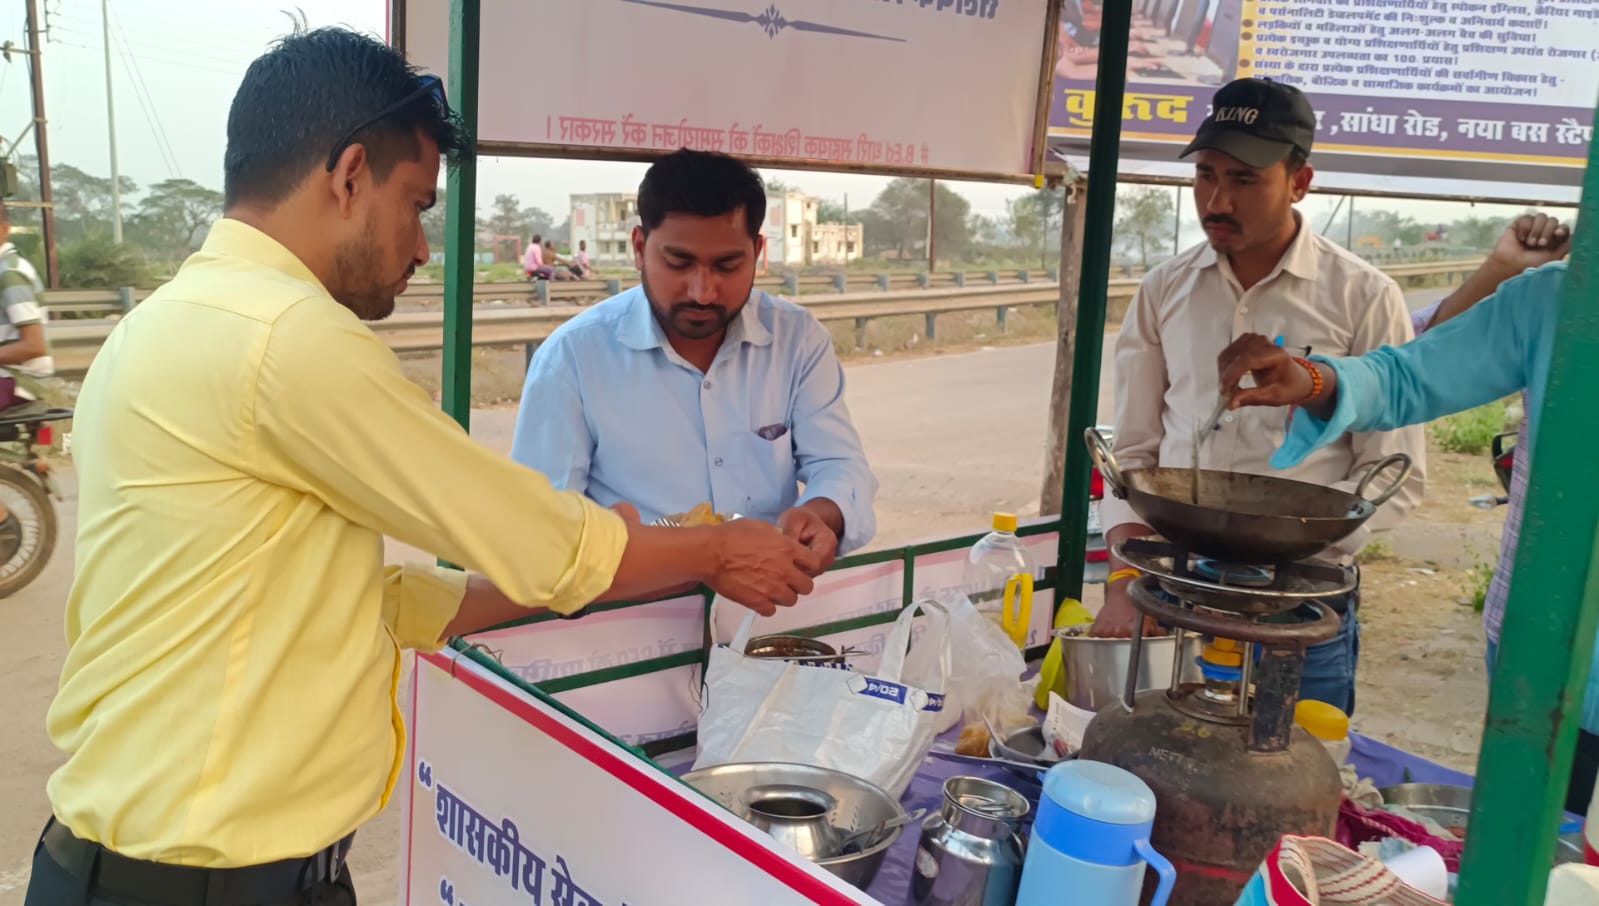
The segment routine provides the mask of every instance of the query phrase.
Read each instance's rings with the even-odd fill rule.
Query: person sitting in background
[[[1423,335],[1405,346],[1383,348],[1353,358],[1295,357],[1257,334],[1243,335],[1217,358],[1221,387],[1237,387],[1245,375],[1251,375],[1256,386],[1233,391],[1230,408],[1294,406],[1283,441],[1271,465],[1286,469],[1350,431],[1378,431],[1427,422],[1524,392],[1526,426],[1515,453],[1517,478],[1512,481],[1513,521],[1507,522],[1499,562],[1484,610],[1488,669],[1494,669],[1504,621],[1517,617],[1503,609],[1513,577],[1520,508],[1533,458],[1566,263],[1561,259],[1569,245],[1569,231],[1543,217],[1522,217],[1512,226],[1513,242],[1502,237],[1489,261],[1436,311]],[[1595,645],[1581,712],[1579,738],[1565,805],[1568,812],[1585,813],[1599,769],[1599,645]],[[1549,262],[1496,284],[1513,267],[1541,259]],[[1480,304],[1463,299],[1472,285],[1493,290]]]
[[[827,330],[804,308],[756,289],[753,284],[763,245],[766,196],[760,177],[749,166],[726,155],[681,150],[657,160],[643,178],[638,197],[640,221],[631,237],[642,284],[597,304],[559,327],[538,349],[530,363],[512,448],[512,458],[545,474],[556,488],[578,490],[599,503],[627,501],[637,506],[645,523],[710,503],[718,514],[739,514],[773,523],[831,563],[836,553],[859,549],[876,533],[873,503],[877,486],[844,401],[844,373]]]
[[[7,208],[0,202],[0,373],[0,416],[24,415],[45,410],[43,379],[54,375],[54,365],[46,337],[46,317],[40,303],[44,287],[34,268],[20,253],[11,240],[12,226]]]
[[[546,264],[544,256],[543,241],[541,234],[535,234],[532,239],[524,255],[523,262],[525,272],[528,280],[541,279],[550,280],[554,273],[553,267]]]
[[[587,279],[592,273],[587,249],[586,240],[579,240],[578,249],[569,266],[574,277],[578,279]]]

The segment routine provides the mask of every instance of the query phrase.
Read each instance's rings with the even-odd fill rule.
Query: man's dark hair
[[[1309,161],[1309,154],[1296,147],[1290,150],[1286,159],[1286,168],[1289,175],[1297,174]]]
[[[446,155],[464,154],[470,144],[451,114],[423,89],[422,79],[397,51],[368,36],[341,28],[323,28],[287,36],[249,66],[229,110],[224,168],[224,203],[230,206],[244,199],[272,205],[288,197],[314,169],[324,166],[337,145],[357,126],[411,95],[414,100],[351,137],[349,142],[363,144],[376,179],[384,181],[401,160],[417,160],[422,152],[418,131],[432,138]]]
[[[535,233],[532,238],[531,243],[537,245],[542,245],[542,235]]]
[[[715,153],[681,149],[656,160],[648,170],[639,188],[638,206],[642,227],[645,233],[659,227],[669,214],[684,214],[701,217],[716,217],[742,209],[750,239],[758,237],[765,219],[766,191],[761,177],[749,166],[729,156]]]

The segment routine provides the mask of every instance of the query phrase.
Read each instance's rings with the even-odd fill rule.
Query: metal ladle
[[[865,850],[876,844],[884,834],[921,819],[928,811],[924,808],[919,808],[907,814],[886,820],[874,826],[852,834],[844,840],[839,849],[840,854],[846,855]]]

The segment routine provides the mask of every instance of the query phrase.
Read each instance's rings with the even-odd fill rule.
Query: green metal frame
[[[1463,906],[1541,905],[1577,732],[1573,711],[1580,707],[1590,661],[1593,640],[1599,613],[1599,485],[1585,480],[1593,461],[1587,434],[1593,387],[1599,384],[1599,310],[1588,303],[1599,294],[1599,230],[1580,230],[1561,301],[1549,386],[1540,419],[1538,458],[1532,476],[1509,606],[1516,617],[1505,625],[1478,767],[1478,781],[1457,903]],[[1087,507],[1089,459],[1079,438],[1096,420],[1132,0],[1106,0],[1103,11],[1082,272],[1077,319],[1062,521],[1031,531],[1061,530],[1054,583],[1067,597],[1080,598],[1086,539],[1079,530]],[[464,427],[469,423],[476,169],[469,154],[451,163],[448,180],[443,405]],[[449,76],[453,102],[469,132],[477,129],[481,0],[451,0]],[[972,544],[973,537],[847,559],[840,566],[904,559],[909,567],[916,555]],[[1599,162],[1591,148],[1580,220],[1599,224]],[[593,725],[540,690],[525,683],[476,650],[462,653],[583,723]],[[891,620],[893,612],[812,628],[820,635]],[[656,670],[691,662],[680,654],[657,660]],[[913,590],[908,568],[905,594]],[[599,670],[587,678],[605,682]]]
[[[1109,278],[1114,239],[1116,182],[1131,21],[1131,0],[1109,0],[1103,6],[1089,162],[1084,234],[1072,368],[1072,379],[1061,512],[1064,521],[1084,526],[1089,500],[1090,459],[1082,437],[1096,423]],[[1081,599],[1087,540],[1085,531],[1061,531],[1057,557],[1060,586],[1069,598]]]
[[[1599,296],[1599,200],[1599,154],[1590,146],[1577,236],[1561,294],[1547,389],[1542,405],[1512,587],[1494,675],[1478,767],[1478,777],[1457,900],[1461,906],[1542,906],[1563,805],[1599,617],[1599,484],[1591,480],[1594,463],[1592,419],[1594,392],[1599,380],[1599,310],[1593,303]]]
[[[481,0],[451,0],[448,84],[452,93],[451,104],[475,147],[451,161],[447,171],[442,407],[465,428],[470,428],[473,303],[476,257],[475,241],[476,235],[475,205],[477,182],[475,142],[478,126],[481,19]]]

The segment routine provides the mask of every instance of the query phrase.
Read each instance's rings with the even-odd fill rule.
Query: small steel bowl
[[[844,665],[844,659],[834,647],[819,640],[799,636],[775,634],[753,638],[747,643],[745,654],[750,657],[782,660],[797,663],[816,665]]]

